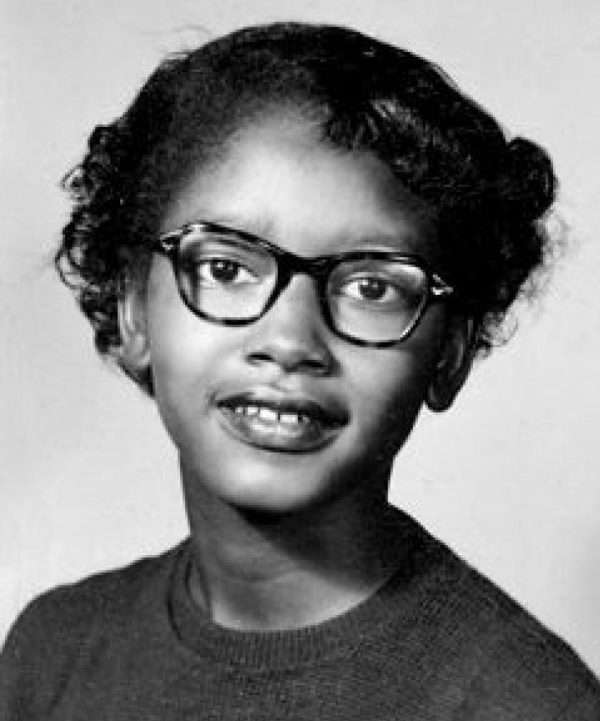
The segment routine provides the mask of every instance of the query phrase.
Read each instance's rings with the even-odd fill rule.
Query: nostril
[[[330,363],[324,363],[321,359],[313,358],[306,358],[304,362],[307,367],[316,372],[327,372],[330,366]]]
[[[246,355],[247,362],[255,366],[271,364],[276,365],[286,372],[294,372],[301,371],[315,375],[323,375],[329,373],[332,366],[331,356],[325,348],[308,347],[275,342],[249,350]]]
[[[247,360],[252,363],[257,364],[268,362],[272,361],[272,358],[265,352],[258,352],[254,351],[247,354]]]
[[[299,323],[291,324],[268,323],[261,327],[257,326],[254,333],[248,338],[245,350],[246,361],[254,366],[271,364],[277,366],[286,372],[301,371],[312,374],[324,375],[330,372],[333,365],[333,358],[330,351],[325,342],[314,330],[307,327],[301,328]]]

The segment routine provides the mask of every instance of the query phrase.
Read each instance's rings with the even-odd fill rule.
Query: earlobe
[[[474,321],[468,318],[455,316],[450,319],[438,361],[433,372],[427,392],[426,401],[427,405],[432,411],[440,412],[449,408],[466,380],[473,362],[476,329]]]
[[[137,287],[133,286],[124,290],[118,302],[118,317],[121,340],[121,352],[119,360],[122,367],[133,377],[140,377],[150,367],[150,353],[147,330],[145,297],[144,291]]]

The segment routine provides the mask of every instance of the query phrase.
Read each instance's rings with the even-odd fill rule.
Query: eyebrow
[[[400,231],[396,233],[377,231],[370,232],[363,230],[352,237],[352,247],[348,249],[359,251],[363,249],[404,252],[418,252],[423,250],[422,240],[413,234]],[[277,245],[280,239],[272,222],[264,217],[244,218],[231,214],[205,214],[199,213],[191,223],[205,221],[221,225],[231,230],[259,237]],[[333,238],[333,242],[353,234],[353,230],[349,227],[346,232],[342,231]],[[398,248],[400,242],[404,247]]]
[[[401,250],[407,250],[418,251],[419,240],[411,233],[406,233],[398,232],[397,234],[387,233],[372,233],[358,234],[355,239],[356,246],[359,250],[363,248],[389,250],[398,250],[397,244],[400,242],[407,247]]]
[[[203,211],[200,207],[189,221],[179,225],[187,225],[199,222],[207,222],[222,226],[230,230],[255,236],[266,239],[274,237],[275,233],[273,223],[265,218],[251,218],[235,214]]]

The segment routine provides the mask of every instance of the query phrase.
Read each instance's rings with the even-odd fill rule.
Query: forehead
[[[305,255],[315,255],[349,249],[365,244],[393,245],[393,249],[435,256],[435,231],[432,214],[423,202],[400,186],[389,169],[370,152],[340,150],[321,140],[315,127],[287,117],[278,117],[251,126],[235,134],[219,159],[207,167],[198,167],[179,188],[164,218],[162,230],[170,230],[193,220],[211,220],[264,236],[281,245]]]

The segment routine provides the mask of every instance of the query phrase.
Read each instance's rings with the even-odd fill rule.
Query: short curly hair
[[[54,261],[62,279],[74,292],[81,308],[93,326],[97,350],[119,362],[118,300],[125,286],[149,267],[149,241],[155,236],[168,201],[195,166],[218,159],[231,135],[273,109],[291,109],[317,123],[323,141],[344,149],[371,151],[392,170],[399,182],[433,208],[447,277],[457,289],[459,309],[477,322],[476,351],[483,354],[501,339],[501,324],[513,300],[531,285],[549,250],[549,235],[544,222],[555,198],[557,183],[549,157],[539,145],[518,137],[509,139],[494,118],[464,94],[434,63],[348,28],[300,23],[278,23],[241,29],[191,51],[170,56],[155,70],[125,113],[110,124],[96,127],[89,139],[88,151],[83,160],[62,182],[73,198],[73,211]],[[150,373],[134,379],[151,395]]]

